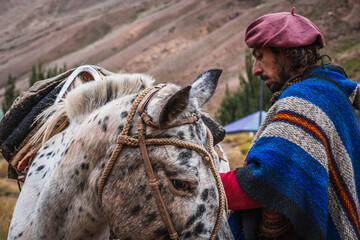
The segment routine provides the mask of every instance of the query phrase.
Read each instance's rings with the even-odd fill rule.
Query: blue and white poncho
[[[313,68],[306,74],[314,76],[287,87],[269,111],[255,138],[247,156],[247,166],[237,169],[236,178],[241,188],[262,205],[285,215],[291,222],[296,232],[304,239],[360,239],[360,227],[359,223],[360,209],[360,126],[353,108],[360,109],[360,85],[349,80],[343,75],[336,71],[337,67],[326,66]],[[332,78],[336,83],[323,78]]]

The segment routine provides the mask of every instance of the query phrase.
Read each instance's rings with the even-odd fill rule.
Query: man
[[[221,175],[230,209],[237,210],[229,219],[237,239],[243,235],[248,239],[360,239],[360,227],[359,223],[360,209],[360,132],[359,123],[353,108],[360,109],[360,85],[349,80],[342,68],[323,64],[323,57],[319,53],[319,49],[325,46],[325,40],[321,32],[310,20],[294,13],[294,7],[291,13],[277,13],[265,15],[253,21],[246,30],[245,42],[253,51],[254,59],[253,74],[260,77],[273,92],[272,105],[264,121],[256,135],[247,156],[245,166]],[[321,60],[320,66],[315,65]]]

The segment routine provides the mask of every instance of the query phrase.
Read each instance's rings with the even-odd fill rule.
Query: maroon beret
[[[321,48],[325,46],[325,40],[323,35],[313,22],[308,19],[300,15],[294,13],[294,7],[291,12],[284,12],[268,14],[256,19],[246,28],[245,41],[249,48],[260,47],[296,47],[310,45],[316,42]]]

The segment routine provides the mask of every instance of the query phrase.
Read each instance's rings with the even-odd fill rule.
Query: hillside
[[[231,88],[237,86],[239,73],[244,71],[244,54],[246,47],[243,41],[245,29],[249,22],[266,13],[291,10],[292,5],[296,7],[295,12],[308,17],[318,25],[323,32],[327,41],[327,45],[324,52],[332,57],[334,63],[343,64],[353,80],[360,81],[360,18],[358,14],[360,7],[358,0],[255,0],[251,1],[241,0],[234,1],[224,0],[168,0],[164,1],[156,0],[109,0],[105,1],[87,0],[68,0],[54,1],[36,0],[30,1],[22,0],[0,1],[0,87],[4,88],[9,74],[18,78],[17,88],[25,91],[28,87],[28,77],[33,65],[43,63],[45,67],[62,66],[65,62],[68,68],[84,64],[95,64],[114,72],[144,72],[152,75],[160,82],[172,82],[182,85],[188,84],[200,73],[211,68],[223,68],[224,72],[214,98],[205,106],[211,113],[217,108],[223,96],[226,84]],[[3,88],[0,93],[0,98],[3,92]]]

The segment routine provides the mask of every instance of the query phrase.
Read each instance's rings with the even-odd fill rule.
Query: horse
[[[151,76],[140,74],[116,74],[108,76],[100,81],[92,81],[74,88],[60,102],[44,111],[43,116],[47,116],[41,128],[42,144],[32,162],[15,207],[7,239],[107,239],[111,238],[128,239],[234,239],[226,219],[226,209],[222,203],[224,193],[217,169],[221,161],[212,147],[212,135],[202,117],[201,107],[209,100],[215,91],[222,70],[214,69],[203,73],[190,85],[182,88],[174,84],[164,84],[154,85],[155,81]],[[52,136],[48,133],[54,129],[59,118],[68,118],[68,125],[64,130]],[[149,178],[148,165],[144,164],[147,153],[154,180]],[[156,187],[163,204],[162,208],[156,195]],[[144,148],[139,148],[142,142]]]

